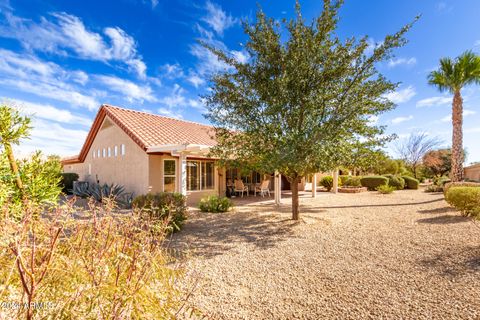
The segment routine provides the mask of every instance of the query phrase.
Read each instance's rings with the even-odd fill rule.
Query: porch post
[[[315,198],[316,198],[317,192],[317,175],[318,174],[314,173],[312,179],[312,197]]]
[[[274,178],[274,193],[275,203],[276,205],[280,205],[281,203],[281,176],[278,171],[275,171]]]
[[[179,192],[184,195],[187,195],[187,166],[186,155],[182,153],[181,153],[179,157],[180,176],[179,174],[180,179]]]
[[[333,193],[338,193],[338,168],[335,168],[334,172],[333,173]]]

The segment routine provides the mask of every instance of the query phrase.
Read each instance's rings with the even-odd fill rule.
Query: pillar
[[[332,187],[333,193],[338,193],[338,177],[339,177],[338,173],[339,173],[337,168],[336,168],[333,173],[333,189]]]
[[[317,174],[315,174],[317,173],[313,174],[312,180],[311,184],[312,182],[312,197],[315,198],[316,198],[317,192]]]
[[[280,205],[281,203],[281,176],[278,171],[275,171],[274,178],[274,193],[275,203],[276,205]]]
[[[180,170],[179,171],[180,183],[179,188],[179,192],[184,195],[187,195],[187,164],[186,155],[184,154],[180,154],[179,161],[179,166]]]

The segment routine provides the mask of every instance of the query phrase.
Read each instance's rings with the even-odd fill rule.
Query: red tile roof
[[[193,122],[181,120],[133,110],[118,107],[104,104],[99,110],[80,153],[77,157],[64,158],[63,164],[83,162],[97,133],[101,126],[105,117],[107,116],[130,136],[142,149],[147,150],[147,148],[154,146],[170,144],[196,144],[212,146],[216,144],[215,140],[212,138],[214,134],[213,127]]]

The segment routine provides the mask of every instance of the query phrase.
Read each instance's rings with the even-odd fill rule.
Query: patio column
[[[336,168],[333,173],[333,187],[332,189],[334,194],[338,193],[338,168]]]
[[[312,181],[312,197],[315,198],[316,198],[317,192],[317,174],[315,174],[317,173],[313,174]]]
[[[181,153],[179,157],[179,166],[180,170],[179,171],[180,183],[179,188],[179,192],[184,195],[187,195],[187,164],[186,155],[182,153]]]
[[[276,205],[280,205],[281,203],[281,176],[278,171],[275,171],[274,178],[274,193],[275,203]]]

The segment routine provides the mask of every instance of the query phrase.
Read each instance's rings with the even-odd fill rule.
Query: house
[[[480,163],[478,163],[464,168],[464,178],[467,179],[471,180],[480,181]]]
[[[81,181],[121,184],[128,191],[138,195],[153,192],[179,192],[186,195],[188,204],[197,204],[202,197],[209,195],[225,195],[228,180],[233,181],[237,178],[241,178],[247,184],[253,185],[262,181],[264,176],[254,172],[245,174],[236,169],[219,167],[216,160],[208,157],[209,149],[215,144],[213,127],[197,123],[117,107],[103,104],[100,108],[78,156],[63,159],[63,171],[78,173]],[[283,189],[289,189],[289,185],[285,178],[277,174],[278,183],[273,177],[270,185],[272,190],[277,186]],[[303,180],[300,186],[301,191],[309,181]],[[276,198],[280,199],[280,191]]]

